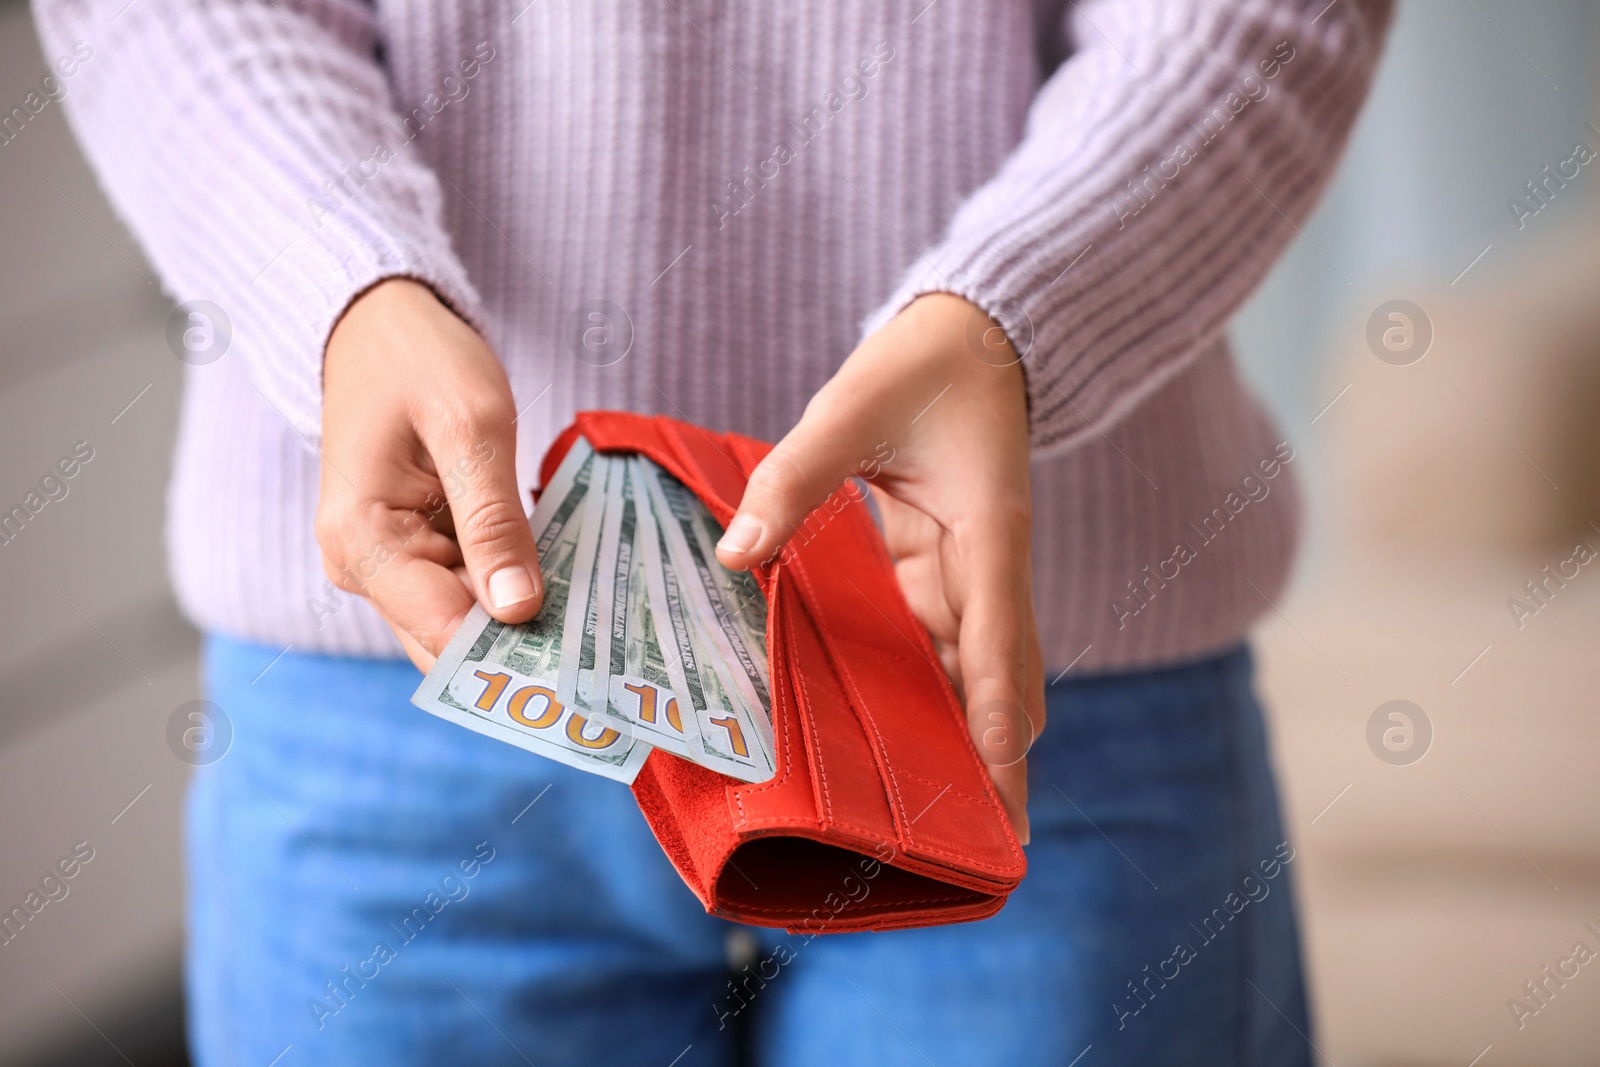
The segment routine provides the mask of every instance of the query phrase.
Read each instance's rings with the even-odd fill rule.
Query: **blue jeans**
[[[408,705],[419,676],[409,664],[288,653],[213,637],[205,645],[208,695],[232,719],[232,749],[196,774],[188,806],[190,1036],[200,1065],[435,1064],[843,1065],[1308,1065],[1308,1027],[1292,903],[1293,848],[1284,841],[1245,649],[1179,667],[1064,681],[1049,688],[1049,726],[1030,754],[1031,870],[1002,913],[984,922],[905,932],[806,936],[743,928],[707,916],[668,864],[626,789],[469,732]],[[730,944],[742,946],[739,972],[730,971]]]

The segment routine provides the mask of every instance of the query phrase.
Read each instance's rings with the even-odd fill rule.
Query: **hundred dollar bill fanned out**
[[[594,489],[595,455],[585,442],[579,441],[561,464],[530,519],[540,557],[545,597],[539,614],[526,625],[503,625],[475,604],[411,700],[418,707],[462,726],[580,769],[630,784],[650,751],[649,745],[608,726],[604,715],[592,716],[564,704],[557,695],[567,605],[586,498]]]
[[[521,626],[498,623],[479,606],[473,608],[412,699],[433,714],[581,770],[630,783],[654,747],[748,783],[769,780],[775,768],[765,637],[766,605],[750,575],[728,571],[716,560],[714,546],[721,528],[685,487],[645,457],[599,454],[579,437],[553,475],[530,519],[543,577],[544,595],[538,616]]]

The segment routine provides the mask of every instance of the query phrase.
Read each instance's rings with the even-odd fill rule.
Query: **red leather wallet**
[[[662,752],[651,753],[632,786],[641,810],[675,868],[710,913],[741,922],[810,933],[909,928],[975,920],[997,913],[1025,873],[1026,859],[969,736],[963,711],[923,629],[903,599],[882,539],[862,502],[843,490],[812,515],[777,564],[756,575],[768,603],[767,639],[778,772],[767,783],[744,784]],[[747,477],[771,445],[658,416],[582,411],[544,455],[540,482],[547,482],[579,433],[598,451],[642,453],[681,480],[725,526],[742,496]]]

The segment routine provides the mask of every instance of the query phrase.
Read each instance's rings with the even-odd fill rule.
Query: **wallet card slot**
[[[791,672],[797,698],[795,710],[810,757],[812,781],[824,828],[837,827],[871,841],[897,845],[900,841],[879,757],[856,714],[814,624],[797,597],[786,596],[785,611],[794,663],[807,665]]]
[[[907,853],[1004,878],[1020,878],[1027,865],[967,731],[965,716],[918,620],[910,612],[895,582],[892,563],[862,505],[853,501],[817,530],[804,548],[792,554],[790,566],[808,612],[841,677],[852,707],[870,736]],[[981,804],[944,804],[929,781],[981,800]]]

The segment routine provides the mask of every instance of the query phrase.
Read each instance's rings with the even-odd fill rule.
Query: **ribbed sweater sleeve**
[[[210,300],[224,311],[233,330],[228,358],[246,358],[255,387],[309,440],[320,433],[322,353],[330,330],[353,297],[385,276],[410,276],[425,281],[469,321],[478,317],[478,298],[442,224],[439,183],[410,146],[379,62],[375,15],[360,0],[269,0],[130,2],[126,0],[35,0],[35,11],[47,56],[70,54],[77,41],[93,51],[67,86],[66,110],[110,197],[147,252],[174,300]]]
[[[1030,108],[1024,137],[997,172],[958,206],[940,243],[920,257],[896,292],[865,324],[869,333],[920,294],[943,291],[963,296],[989,312],[1023,353],[1035,452],[1064,448],[1109,425],[1178,372],[1215,338],[1297,232],[1333,170],[1368,86],[1390,16],[1391,0],[1068,0],[1064,31],[1069,56],[1044,83]]]

